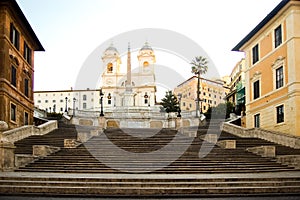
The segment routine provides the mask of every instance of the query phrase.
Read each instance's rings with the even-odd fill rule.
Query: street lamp
[[[103,109],[103,97],[104,95],[102,91],[102,87],[100,90],[100,106],[101,104],[100,111],[100,116],[104,116]]]
[[[180,93],[178,93],[178,96],[177,94],[179,103],[178,113],[177,117],[181,117],[181,102],[182,94]]]
[[[202,110],[202,105],[203,99],[199,99],[200,103],[200,116],[201,118]]]
[[[68,97],[65,97],[66,103],[65,110],[66,114],[68,112],[67,103]]]
[[[76,98],[74,96],[73,101],[73,116],[75,116],[75,104]]]

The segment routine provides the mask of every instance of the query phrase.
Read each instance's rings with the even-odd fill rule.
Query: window
[[[87,105],[86,103],[83,103],[83,109],[86,109]]]
[[[28,125],[29,123],[29,116],[27,112],[25,112],[24,115],[24,125]]]
[[[284,80],[283,73],[283,66],[282,66],[277,69],[276,70],[276,89],[279,89],[277,88],[283,87]]]
[[[277,123],[281,123],[284,122],[284,107],[285,106],[281,105],[277,107],[276,108],[276,113]]]
[[[15,122],[16,120],[16,105],[15,104],[11,104],[10,107],[10,120]]]
[[[41,100],[36,101],[39,103],[41,103]]]
[[[256,99],[260,97],[260,85],[259,80],[258,80],[254,82],[253,85],[253,99]]]
[[[56,103],[56,100],[52,100],[53,103]]]
[[[275,48],[279,46],[281,43],[282,45],[282,32],[281,25],[280,25],[275,29],[274,33],[275,41],[274,40],[275,44]]]
[[[181,104],[184,106],[186,106],[186,103],[184,102]]]
[[[48,103],[48,100],[45,100],[45,103]]]
[[[63,108],[61,106],[60,111],[63,112]]]
[[[85,95],[83,95],[83,100],[87,100],[87,96]]]
[[[148,104],[148,99],[146,97],[144,100],[144,104]]]
[[[29,97],[29,79],[25,78],[24,83],[24,93],[26,97]]]
[[[60,101],[61,103],[65,101],[63,100],[62,98]]]
[[[259,128],[260,126],[260,114],[256,114],[255,116],[254,114],[254,127]]]
[[[111,105],[111,99],[108,99],[108,104]]]
[[[112,63],[108,63],[107,66],[107,73],[112,73],[113,71],[113,64]]]
[[[11,22],[10,27],[10,40],[13,45],[19,50],[19,39],[20,41],[19,37],[20,39],[19,33],[13,24]]]
[[[11,84],[16,87],[17,85],[17,71],[15,67],[13,66],[11,66]]]
[[[259,48],[258,44],[256,45],[252,48],[252,64],[255,64],[258,60],[259,62],[259,50],[258,46]]]
[[[31,57],[32,51],[31,50],[25,41],[24,42],[24,58],[31,66]]]

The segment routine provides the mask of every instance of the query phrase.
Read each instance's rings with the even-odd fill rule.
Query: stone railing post
[[[15,155],[14,153],[15,147],[13,143],[9,142],[3,134],[3,132],[7,130],[8,128],[8,126],[6,122],[2,121],[0,121],[0,171],[13,171],[15,167]]]

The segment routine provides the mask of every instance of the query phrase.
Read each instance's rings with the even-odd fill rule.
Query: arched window
[[[146,60],[143,64],[144,67],[148,67],[149,66],[149,62],[147,61]]]
[[[112,73],[113,71],[113,64],[112,63],[108,63],[107,66],[107,71],[108,73]]]

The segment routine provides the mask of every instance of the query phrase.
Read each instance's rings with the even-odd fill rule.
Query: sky
[[[99,46],[113,42],[116,48],[125,48],[116,45],[121,42],[111,40],[115,36],[129,31],[146,28],[165,29],[181,34],[198,44],[207,54],[211,62],[218,71],[219,76],[230,75],[232,69],[239,60],[244,57],[244,53],[231,51],[231,49],[247,35],[281,0],[217,0],[213,1],[207,0],[154,0],[148,1],[137,0],[16,0],[46,51],[42,52],[35,52],[35,69],[34,91],[49,90],[63,90],[73,88],[82,67],[88,58]],[[165,52],[156,51],[156,60],[159,64],[170,65],[187,79],[192,76],[189,61],[183,59],[174,54],[169,55]],[[99,58],[99,72],[92,72],[100,75],[101,52]],[[151,46],[151,35],[145,37]],[[136,56],[133,52],[132,61],[135,66]],[[126,57],[122,58],[122,63],[126,67]]]

